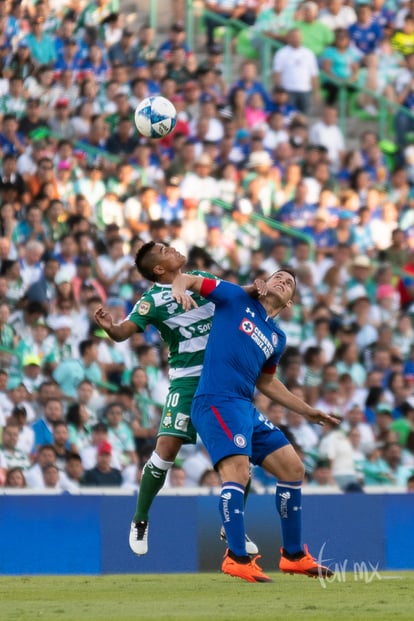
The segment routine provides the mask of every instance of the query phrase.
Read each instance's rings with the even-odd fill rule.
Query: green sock
[[[134,522],[143,521],[148,521],[148,514],[153,501],[160,490],[163,486],[167,475],[167,471],[156,467],[150,460],[144,467],[141,479],[140,486],[135,513],[133,519]]]

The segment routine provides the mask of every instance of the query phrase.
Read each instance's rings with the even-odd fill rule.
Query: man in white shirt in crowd
[[[310,143],[327,148],[329,162],[332,169],[336,172],[340,166],[343,157],[345,153],[345,142],[343,134],[337,123],[338,119],[337,109],[332,106],[326,106],[323,110],[321,119],[311,126],[310,130],[309,139]]]
[[[319,71],[316,56],[312,51],[302,46],[302,35],[298,29],[291,29],[287,36],[287,40],[288,44],[277,51],[273,59],[274,85],[281,86],[289,93],[289,102],[301,112],[307,114],[310,108],[312,95],[317,102],[320,98],[319,89]]]
[[[343,28],[348,29],[351,25],[355,23],[357,19],[355,11],[353,7],[343,3],[343,0],[328,0],[327,6],[320,11],[319,17],[319,21],[329,27],[333,31],[339,28]]]

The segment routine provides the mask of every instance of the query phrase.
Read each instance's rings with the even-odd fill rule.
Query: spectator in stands
[[[381,26],[372,19],[372,9],[370,5],[364,2],[357,5],[356,9],[357,21],[349,27],[349,32],[352,42],[362,55],[367,54],[374,53],[378,47],[383,36]]]
[[[6,423],[5,427],[3,428],[2,441],[0,448],[0,469],[8,470],[12,468],[19,468],[25,471],[30,465],[29,454],[24,452],[16,446],[19,439],[19,426],[17,422],[11,418]]]
[[[31,56],[33,62],[39,65],[53,64],[56,59],[56,52],[54,43],[51,37],[43,32],[45,18],[40,16],[34,16],[30,22],[30,32],[25,39],[29,47]]]
[[[74,358],[61,361],[53,373],[53,377],[60,387],[62,391],[67,397],[76,398],[77,394],[76,390],[81,381],[85,379],[89,379],[94,384],[101,382],[103,378],[102,371],[97,361],[98,357],[98,352],[97,343],[91,340],[85,340],[80,343],[79,348],[80,358]]]
[[[49,464],[55,464],[56,460],[56,455],[53,446],[48,444],[39,446],[35,459],[36,459],[35,463],[25,472],[25,475],[27,486],[31,488],[45,488],[44,481],[42,474],[42,471],[45,466]]]
[[[319,98],[319,82],[318,77],[319,73],[316,58],[313,52],[302,45],[302,35],[298,29],[291,29],[287,36],[287,45],[276,52],[273,61],[274,82],[276,86],[281,86],[289,93],[289,102],[302,113],[309,113],[312,95],[316,102]]]
[[[410,54],[414,53],[414,17],[409,14],[405,16],[403,25],[400,31],[399,29],[392,35],[391,42],[394,49],[405,57]]]
[[[160,46],[158,50],[158,56],[168,60],[170,56],[171,50],[174,47],[179,46],[183,46],[187,54],[191,51],[185,39],[186,35],[185,27],[185,23],[182,21],[176,21],[171,25],[169,33],[169,38],[163,42]],[[214,43],[211,40],[209,44]]]
[[[216,14],[222,18],[227,19],[236,19],[244,21],[246,24],[251,25],[254,23],[256,16],[254,11],[249,10],[246,0],[239,1],[241,0],[205,0],[205,8],[210,14],[204,18],[207,31],[207,46],[210,46],[215,43],[214,34],[216,27],[222,27],[223,23],[221,20],[215,18],[212,14]]]
[[[397,442],[390,442],[385,445],[383,452],[384,460],[387,466],[387,472],[391,479],[391,483],[399,487],[405,488],[408,479],[412,473],[412,468],[404,464],[402,450],[400,446]]]
[[[332,105],[337,101],[339,89],[338,82],[342,82],[348,93],[351,93],[353,88],[352,84],[357,78],[359,71],[359,63],[360,57],[357,51],[350,44],[350,37],[348,31],[344,28],[338,28],[335,33],[334,45],[325,47],[320,57],[321,67],[324,72],[335,79],[335,82],[324,81],[323,87],[327,92],[327,101],[328,105]],[[351,9],[348,6],[343,8]]]
[[[60,420],[55,422],[53,426],[53,440],[52,444],[55,450],[56,454],[56,464],[61,471],[65,471],[67,459],[70,454],[69,446],[69,437],[68,426],[64,420]]]
[[[172,467],[169,471],[166,483],[166,487],[174,488],[177,487],[186,487],[186,473],[184,469],[180,466],[174,463]]]
[[[253,27],[253,31],[264,35],[281,43],[286,43],[287,39],[287,32],[293,27],[294,21],[292,7],[290,4],[288,7],[286,0],[275,0],[269,8],[265,8],[260,11]],[[260,50],[262,47],[260,40],[254,39],[254,45]]]
[[[112,447],[110,443],[104,441],[97,447],[97,463],[95,467],[89,470],[86,470],[82,479],[81,480],[81,485],[103,487],[120,486],[122,482],[121,470],[111,467]]]
[[[302,45],[306,48],[310,49],[318,58],[321,55],[324,49],[333,42],[333,34],[331,29],[318,19],[319,8],[316,2],[306,1],[298,7],[298,18],[294,26],[299,30],[302,36]]]
[[[4,71],[4,75],[19,75],[24,80],[35,72],[36,67],[32,60],[29,44],[26,39],[21,39],[17,45],[17,47],[11,55],[10,54],[6,60]]]
[[[123,28],[120,40],[113,44],[108,51],[108,58],[111,63],[115,62],[119,62],[124,65],[127,65],[132,68],[138,59],[138,50],[136,41],[134,37],[134,34],[130,28]],[[141,30],[141,37],[147,30]]]
[[[53,444],[53,428],[55,423],[63,420],[63,407],[61,402],[57,399],[49,399],[44,406],[44,416],[34,422],[32,426],[35,436],[33,450],[36,451],[38,447],[47,444]]]
[[[332,169],[336,171],[340,168],[345,150],[345,142],[343,134],[337,123],[338,120],[336,107],[326,106],[323,111],[321,120],[317,122],[310,128],[309,139],[312,144],[323,146],[327,149],[329,162]]]
[[[343,3],[343,0],[328,0],[326,7],[321,10],[319,14],[319,21],[336,33],[338,29],[347,29],[358,20],[353,6]]]
[[[82,463],[81,457],[76,453],[70,453],[66,460],[65,473],[67,480],[69,490],[79,488],[84,475],[84,469]]]
[[[6,472],[5,487],[18,488],[26,488],[27,486],[25,477],[24,473],[20,467],[16,467],[10,469]]]
[[[358,483],[358,474],[355,468],[353,456],[353,449],[349,439],[341,427],[335,427],[330,423],[323,428],[323,434],[319,446],[319,457],[322,459],[328,459],[331,467],[333,477],[337,485],[344,491],[351,485]]]

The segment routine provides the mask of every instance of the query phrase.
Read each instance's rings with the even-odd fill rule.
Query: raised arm
[[[110,313],[104,310],[102,306],[99,306],[95,313],[95,319],[97,323],[108,335],[111,339],[117,342],[125,341],[137,331],[137,327],[134,322],[127,319],[118,324],[113,324],[113,319]]]
[[[201,276],[190,274],[183,274],[179,273],[174,279],[172,285],[172,294],[176,301],[183,306],[184,310],[188,310],[193,307],[197,307],[197,304],[191,296],[186,293],[187,289],[200,294],[202,283],[204,278]]]

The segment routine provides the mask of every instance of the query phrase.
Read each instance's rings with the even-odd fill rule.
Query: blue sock
[[[226,534],[228,546],[232,553],[238,556],[247,556],[245,545],[244,505],[244,486],[234,482],[225,482],[222,486],[219,504],[219,508]]]
[[[276,507],[281,519],[281,525],[283,541],[283,548],[289,554],[294,554],[302,550],[302,526],[301,481],[288,482],[279,480],[276,489]]]

